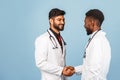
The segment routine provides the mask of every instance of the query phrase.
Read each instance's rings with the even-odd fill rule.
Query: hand
[[[72,76],[75,72],[75,71],[74,67],[70,66],[67,66],[63,68],[62,74],[65,76]]]

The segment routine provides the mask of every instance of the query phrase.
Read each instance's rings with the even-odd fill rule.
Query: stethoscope
[[[91,37],[93,38],[90,38],[86,47],[85,50],[83,57],[84,58],[86,58],[86,50],[90,44],[95,35],[102,29],[100,29]]]
[[[49,37],[53,45],[53,49],[57,49],[58,47],[57,48],[57,43],[55,39],[50,33],[48,30],[47,31],[49,35]]]
[[[58,48],[57,43],[55,39],[50,33],[48,30],[47,31],[49,35],[49,37],[53,45],[53,49],[57,49]],[[64,43],[65,46],[66,44],[66,43],[63,38],[62,39]]]

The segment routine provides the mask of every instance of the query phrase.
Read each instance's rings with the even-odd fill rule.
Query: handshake
[[[63,68],[62,75],[67,76],[72,76],[75,72],[75,71],[74,67],[70,66],[66,66]]]

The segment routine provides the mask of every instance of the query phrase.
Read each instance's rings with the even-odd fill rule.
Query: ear
[[[93,18],[91,18],[91,23],[94,24],[96,20]]]
[[[50,24],[53,24],[53,19],[51,17],[49,20]]]
[[[91,24],[94,28],[95,22],[95,20],[93,18],[91,21]]]
[[[99,20],[95,20],[97,21],[95,22],[97,26],[101,27],[100,26],[100,24]]]

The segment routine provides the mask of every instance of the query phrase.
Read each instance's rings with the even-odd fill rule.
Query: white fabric
[[[50,36],[47,31],[46,33],[45,33],[37,38],[35,42],[35,57],[36,65],[41,71],[42,79],[40,80],[67,80],[63,78],[65,77],[61,75],[62,73],[63,68],[65,65],[65,57],[66,53],[65,53],[66,51],[65,46],[62,40],[63,49],[63,53],[60,46],[57,40],[51,31],[49,29],[49,31],[51,35],[52,36],[54,37],[55,41],[53,39],[52,39],[54,43],[55,43],[56,40],[56,43],[58,48],[54,49],[53,48],[54,46],[51,40],[50,41]]]
[[[92,36],[96,33],[94,33],[90,36],[93,37],[93,38],[90,43],[86,49],[86,58],[83,58],[83,64],[79,66],[76,66],[75,69],[77,74],[82,74],[81,79],[82,80],[107,80],[107,76],[109,69],[111,57],[111,49],[109,43],[109,42],[105,36],[105,31],[104,33],[101,29],[94,37]]]

